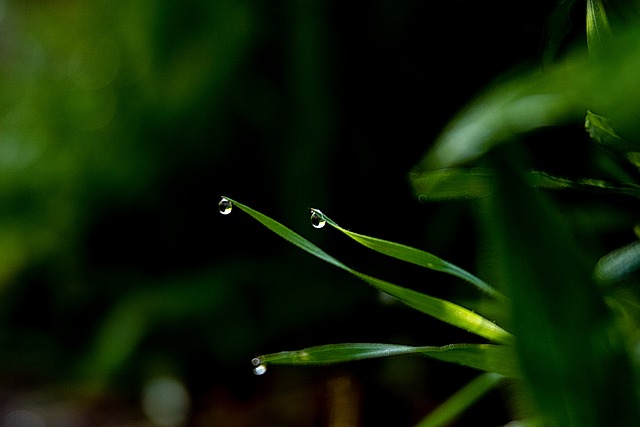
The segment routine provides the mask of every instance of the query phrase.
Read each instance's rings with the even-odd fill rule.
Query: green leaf
[[[253,364],[294,365],[326,365],[373,358],[386,357],[407,354],[419,354],[443,361],[461,365],[514,378],[519,376],[513,351],[511,346],[487,344],[454,344],[440,347],[434,346],[426,346],[416,347],[400,345],[369,343],[346,343],[317,346],[295,351],[287,351],[264,355],[255,358]]]
[[[326,220],[328,224],[357,242],[371,249],[391,257],[433,270],[453,275],[469,282],[487,294],[500,299],[506,299],[502,294],[480,279],[467,271],[432,254],[418,249],[401,244],[360,234],[344,229],[317,209],[312,209],[312,211],[321,216]]]
[[[587,111],[584,124],[585,129],[593,141],[605,148],[619,151],[625,144],[621,137],[617,135],[610,120],[604,116],[598,115],[588,110]]]
[[[449,398],[448,400],[433,411],[415,427],[443,427],[448,425],[463,413],[468,408],[480,398],[500,383],[505,378],[500,375],[493,373],[486,373],[477,377]]]
[[[601,0],[587,0],[586,25],[587,46],[591,55],[600,55],[604,53],[605,47],[612,34],[606,14]]]
[[[495,342],[504,344],[512,342],[512,335],[494,323],[474,312],[451,302],[437,298],[372,277],[354,270],[331,256],[301,236],[274,220],[265,215],[229,198],[225,197],[232,202],[234,206],[248,214],[281,237],[309,253],[356,276],[381,291],[395,297],[405,304],[415,309],[445,322],[483,337]]]

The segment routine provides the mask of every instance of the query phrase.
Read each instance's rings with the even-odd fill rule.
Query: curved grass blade
[[[487,294],[500,299],[507,299],[501,293],[471,273],[430,253],[411,247],[397,243],[352,232],[343,228],[318,210],[312,209],[316,214],[322,215],[328,224],[357,242],[371,249],[391,257],[433,270],[450,274],[465,280],[474,285],[479,289]]]
[[[408,354],[419,354],[439,360],[457,364],[489,372],[497,373],[506,377],[517,378],[519,374],[516,366],[515,355],[511,346],[488,344],[455,344],[444,346],[422,346],[418,347],[388,344],[368,343],[345,343],[316,346],[300,350],[279,352],[258,357],[255,363],[269,365],[327,365],[352,361]]]
[[[441,427],[446,426],[455,419],[480,398],[500,383],[505,378],[498,374],[487,372],[477,377],[453,395],[445,402],[433,411],[415,427]]]
[[[506,344],[511,343],[513,339],[512,335],[494,323],[474,312],[451,302],[423,294],[367,275],[354,270],[331,256],[315,245],[283,225],[265,215],[229,198],[225,197],[241,210],[248,214],[281,237],[309,253],[356,276],[381,291],[395,297],[405,304],[415,309],[452,325],[468,331],[497,343]]]

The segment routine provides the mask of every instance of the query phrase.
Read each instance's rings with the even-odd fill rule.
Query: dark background
[[[9,420],[17,414],[50,425],[150,425],[140,403],[152,379],[172,378],[190,393],[189,425],[261,426],[317,426],[348,419],[357,425],[412,425],[476,374],[469,370],[413,356],[313,368],[271,367],[263,377],[253,376],[249,362],[254,355],[336,342],[382,342],[417,345],[439,345],[476,339],[400,306],[381,303],[375,290],[278,239],[239,211],[222,217],[216,205],[224,193],[280,221],[361,271],[445,297],[471,298],[459,281],[385,259],[328,230],[314,230],[309,223],[309,207],[319,208],[348,229],[423,248],[475,272],[472,211],[469,202],[419,204],[413,195],[406,176],[453,114],[485,86],[507,71],[537,65],[543,57],[552,2],[392,1],[340,2],[316,0],[262,1],[146,1],[134,2],[53,0],[0,2],[0,354],[0,415]],[[459,425],[503,425],[510,419],[500,392],[493,392],[466,415]],[[581,34],[582,14],[568,20],[570,34]]]

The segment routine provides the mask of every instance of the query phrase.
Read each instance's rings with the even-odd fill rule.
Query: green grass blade
[[[503,344],[512,343],[512,335],[494,323],[474,312],[451,302],[430,296],[372,277],[354,270],[326,253],[315,245],[296,233],[274,220],[265,215],[227,197],[235,206],[248,214],[281,237],[309,253],[358,277],[381,291],[397,298],[405,304],[415,309],[452,325],[488,339],[494,342]]]
[[[352,232],[340,226],[335,222],[319,211],[314,209],[313,211],[325,218],[328,224],[357,242],[371,249],[391,257],[433,270],[453,275],[469,282],[487,294],[500,299],[506,299],[503,295],[485,282],[469,272],[430,253],[411,247],[397,243]]]
[[[547,174],[539,171],[533,171],[526,174],[525,178],[528,184],[534,187],[551,190],[561,190],[565,189],[584,190],[599,192],[604,192],[612,194],[626,195],[636,197],[640,197],[640,186],[630,183],[618,184],[614,184],[603,180],[587,178],[578,180],[572,180]]]
[[[457,418],[468,408],[484,395],[495,387],[505,378],[500,375],[493,373],[486,373],[477,377],[457,392],[420,422],[416,427],[441,427],[446,426]]]
[[[317,346],[295,351],[286,351],[260,356],[254,359],[254,364],[277,365],[327,365],[367,359],[409,354],[419,354],[436,359],[506,376],[517,379],[518,375],[513,347],[489,344],[454,344],[440,347],[436,346],[422,346],[418,347],[388,344],[368,343],[346,343]]]
[[[607,17],[601,0],[587,0],[586,25],[587,44],[590,55],[601,55],[604,50],[604,46],[611,35],[611,31]]]
[[[491,194],[493,171],[487,168],[454,168],[443,170],[414,173],[411,182],[418,197],[429,201],[476,198],[486,197]],[[563,190],[568,189],[599,192],[640,197],[640,186],[630,183],[616,184],[602,180],[587,178],[576,180],[555,176],[539,171],[524,172],[525,181],[531,186],[551,190]]]
[[[397,298],[405,304],[415,309],[452,325],[488,339],[496,343],[509,344],[513,343],[513,336],[499,326],[480,315],[457,304],[437,298],[372,277],[348,268],[348,271],[381,291]]]
[[[259,212],[228,197],[223,197],[232,202],[233,206],[238,208],[248,214],[269,229],[284,239],[307,252],[333,265],[348,271],[351,269],[328,254],[317,246],[278,222]]]

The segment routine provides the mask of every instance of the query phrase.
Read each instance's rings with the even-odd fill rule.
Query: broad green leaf
[[[415,427],[444,427],[460,416],[463,412],[479,399],[496,386],[505,378],[500,375],[493,373],[484,373],[473,380],[453,395],[445,402],[433,411]]]
[[[361,244],[371,249],[391,257],[433,270],[442,272],[453,275],[467,281],[475,286],[482,291],[496,298],[504,299],[504,296],[485,282],[465,270],[438,257],[432,254],[412,247],[389,241],[360,234],[344,229],[317,209],[312,209],[312,211],[321,216],[326,220],[329,225]]]
[[[496,187],[488,201],[487,218],[491,227],[488,231],[501,268],[499,272],[511,299],[512,323],[517,338],[516,347],[521,371],[537,409],[545,420],[545,425],[595,427],[604,425],[629,426],[640,425],[640,416],[632,379],[634,375],[622,335],[592,278],[592,270],[586,250],[578,246],[566,226],[541,192],[529,188],[523,181],[521,176],[504,168],[496,170]]]
[[[367,359],[393,356],[407,354],[421,354],[432,358],[510,377],[515,379],[519,376],[513,351],[513,347],[500,345],[486,344],[455,344],[444,346],[422,346],[418,347],[388,344],[366,343],[346,343],[317,346],[295,351],[286,351],[260,356],[254,359],[254,364],[295,365],[325,365]]]
[[[587,45],[591,55],[600,55],[604,53],[605,46],[611,37],[611,31],[607,17],[601,0],[587,0],[586,27]]]
[[[234,206],[248,214],[281,237],[309,253],[356,276],[381,291],[395,297],[405,304],[417,310],[434,317],[440,320],[483,337],[495,342],[504,344],[512,342],[512,335],[494,323],[474,312],[451,302],[437,298],[378,279],[359,272],[349,267],[326,253],[315,245],[296,233],[274,220],[265,215],[229,198],[225,197],[232,202]]]

